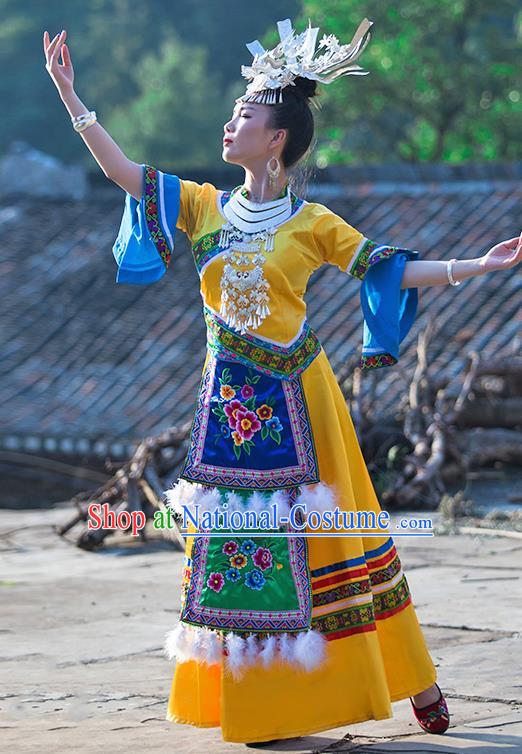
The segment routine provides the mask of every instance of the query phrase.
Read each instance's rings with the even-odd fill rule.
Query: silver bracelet
[[[71,118],[72,123],[73,127],[76,131],[80,132],[84,130],[88,127],[97,121],[96,111],[91,111]]]
[[[454,286],[460,285],[462,281],[458,281],[453,278],[452,270],[453,264],[453,263],[458,261],[454,258],[447,262],[447,274],[449,283]]]

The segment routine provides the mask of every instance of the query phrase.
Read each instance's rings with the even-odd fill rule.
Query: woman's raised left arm
[[[453,263],[451,273],[453,278],[457,283],[466,279],[495,270],[503,270],[514,267],[522,261],[522,234],[518,237],[512,238],[495,245],[482,257],[464,260],[456,259]],[[414,288],[424,286],[449,284],[448,261],[439,260],[408,260],[405,264],[401,288]]]

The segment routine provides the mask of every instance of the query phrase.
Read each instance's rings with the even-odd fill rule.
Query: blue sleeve
[[[165,173],[151,166],[143,164],[142,199],[138,202],[131,194],[126,193],[124,210],[117,238],[112,248],[113,255],[118,267],[116,278],[116,283],[144,284],[153,283],[163,277],[169,264],[174,248],[174,238],[179,211],[180,189],[180,180],[178,176]]]
[[[418,288],[401,288],[403,274],[406,261],[418,259],[419,252],[391,246],[376,246],[369,255],[360,290],[361,306],[364,318],[362,355],[360,361],[360,367],[364,369],[375,367],[390,366],[398,362],[400,344],[408,333],[415,319],[418,302]]]

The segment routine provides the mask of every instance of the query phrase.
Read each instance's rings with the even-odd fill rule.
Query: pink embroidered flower
[[[236,429],[237,417],[238,411],[241,409],[246,411],[246,407],[239,400],[235,399],[223,406],[223,410],[228,418],[228,424],[231,429]]]
[[[238,543],[232,540],[231,541],[227,541],[223,546],[222,550],[225,554],[230,556],[235,555],[238,551]]]
[[[246,400],[247,399],[251,397],[254,393],[254,389],[249,385],[243,385],[241,389],[241,394],[242,398]]]
[[[253,562],[262,570],[266,570],[268,568],[272,565],[272,555],[271,551],[267,548],[259,547],[256,551],[252,557]]]
[[[261,428],[261,423],[253,411],[245,410],[237,412],[237,420],[235,429],[243,438],[248,440],[252,438],[253,434]]]
[[[220,592],[223,587],[224,583],[224,578],[222,574],[218,572],[211,572],[207,580],[207,586],[211,589],[216,592]]]

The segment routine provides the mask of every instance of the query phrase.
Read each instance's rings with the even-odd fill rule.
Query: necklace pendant
[[[229,246],[231,232],[233,231],[234,227],[230,222],[226,222],[222,226],[218,244],[220,248],[225,248]]]
[[[223,257],[225,262],[220,283],[221,287],[221,298],[220,313],[230,327],[243,334],[251,330],[256,330],[270,313],[268,293],[270,286],[264,275],[264,266],[267,260],[267,253],[272,252],[275,246],[275,237],[279,224],[292,215],[292,204],[289,191],[285,200],[268,203],[256,204],[238,196],[235,191],[223,210],[228,221],[223,224],[220,235],[219,245],[224,251]],[[286,204],[286,218],[281,216],[285,213],[280,211]]]
[[[232,243],[232,247],[234,250],[243,251],[255,252],[259,250],[259,243],[253,243],[249,241],[242,240],[240,241],[235,241]]]
[[[274,247],[274,245],[275,229],[269,229],[267,232],[265,244],[265,249],[268,253],[269,252],[273,251]]]

